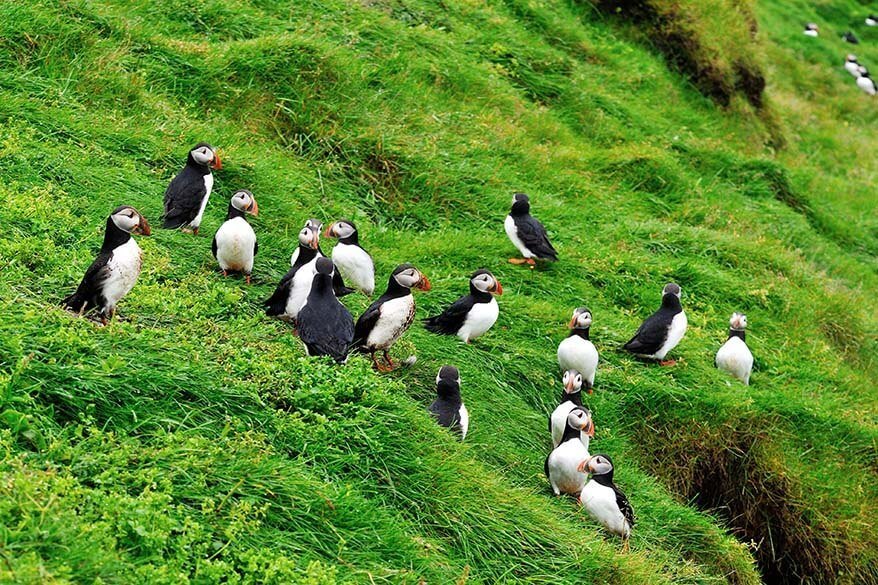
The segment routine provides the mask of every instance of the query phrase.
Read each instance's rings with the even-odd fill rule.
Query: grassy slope
[[[876,580],[875,374],[878,225],[874,216],[875,111],[840,67],[846,47],[828,32],[816,43],[800,34],[798,21],[812,19],[846,29],[859,9],[854,1],[825,6],[792,1],[757,7],[771,110],[789,145],[773,154],[765,121],[739,98],[723,111],[701,96],[621,23],[606,21],[589,6],[558,1],[455,2],[403,1],[285,3],[268,1],[152,2],[0,3],[0,190],[6,203],[0,210],[0,454],[0,581],[216,581],[234,575],[247,580],[450,582],[468,575],[471,582],[759,582],[752,555],[726,531],[761,541],[757,554],[767,575],[806,573],[817,582]],[[396,353],[421,357],[413,370],[377,377],[360,358],[341,369],[307,359],[285,325],[263,317],[258,304],[285,270],[299,226],[309,216],[357,220],[382,280],[397,262],[412,261],[433,280],[434,290],[417,298],[424,316],[464,291],[469,270],[489,266],[505,285],[499,326],[471,348],[414,327]],[[598,426],[594,449],[611,453],[640,520],[630,554],[624,555],[568,502],[549,499],[542,474],[546,414],[559,390],[553,354],[571,308],[584,303],[592,308],[602,363],[593,406]],[[190,144],[203,138],[221,147],[225,158],[201,238],[158,230],[141,242],[146,258],[142,280],[120,308],[123,319],[102,330],[54,308],[92,259],[107,210],[125,201],[157,221],[164,187]],[[660,369],[633,362],[615,349],[657,302],[662,283],[680,281],[691,324],[676,369]],[[218,277],[209,254],[209,236],[222,220],[225,198],[241,186],[256,193],[263,216],[255,223],[261,246],[253,287]],[[534,273],[504,263],[512,251],[500,227],[513,189],[529,191],[562,256],[558,265]],[[455,443],[422,412],[439,364],[459,364],[474,425],[466,444]],[[758,368],[748,389],[713,371],[712,358],[733,309],[747,311]],[[878,63],[878,51],[865,44],[857,51],[867,64]],[[771,504],[772,517],[761,517],[754,503]],[[367,302],[356,297],[347,303],[356,314]],[[711,516],[695,509],[724,505]]]

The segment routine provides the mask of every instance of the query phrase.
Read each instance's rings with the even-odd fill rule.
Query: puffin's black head
[[[258,205],[253,195],[250,191],[242,189],[237,191],[231,198],[230,205],[239,211],[250,214],[254,216],[258,216]]]
[[[511,214],[514,215],[524,214],[528,213],[530,208],[529,201],[529,197],[527,194],[520,192],[513,193]]]
[[[673,295],[680,299],[681,294],[681,290],[680,286],[675,283],[667,283],[663,289],[662,295],[664,296],[669,295]]]
[[[595,454],[579,464],[578,471],[592,474],[596,476],[612,476],[614,468],[611,458],[605,454]]]
[[[489,270],[481,269],[474,272],[470,279],[470,286],[472,291],[502,295],[503,289],[500,283]]]
[[[301,246],[309,249],[317,250],[319,245],[319,236],[322,225],[318,220],[312,219],[308,219],[299,234],[298,239]]]
[[[459,393],[460,385],[460,376],[458,368],[450,365],[446,365],[441,367],[437,375],[436,381],[437,387],[437,393],[441,396],[453,395]]]
[[[213,169],[222,169],[221,161],[215,149],[209,144],[205,142],[201,142],[191,149],[186,162],[200,166],[208,166]]]
[[[592,315],[589,309],[585,307],[581,307],[574,309],[569,326],[570,329],[588,329],[592,323]]]
[[[564,372],[562,379],[564,390],[566,394],[575,394],[581,392],[583,380],[581,375],[578,371],[571,369]]]
[[[342,219],[330,224],[324,233],[324,237],[335,237],[339,239],[343,239],[348,238],[356,234],[357,230],[352,221]]]
[[[593,437],[595,430],[590,411],[583,408],[573,408],[568,414],[566,423],[569,428],[583,432],[585,432],[589,437]]]
[[[141,215],[136,209],[130,206],[122,205],[113,210],[108,219],[108,223],[110,222],[122,231],[133,234],[138,234],[148,236],[152,233],[146,218]]]
[[[317,259],[315,266],[317,274],[332,275],[334,271],[334,266],[333,261],[325,257],[321,257]]]
[[[396,267],[390,278],[400,286],[407,289],[416,288],[420,290],[427,291],[431,290],[431,284],[425,275],[412,265],[407,262]]]

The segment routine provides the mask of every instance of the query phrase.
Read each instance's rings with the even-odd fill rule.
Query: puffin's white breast
[[[599,358],[597,350],[592,342],[577,335],[571,335],[561,341],[558,347],[557,354],[559,365],[562,371],[573,369],[579,372],[588,383],[589,388],[593,385]]]
[[[716,355],[716,366],[720,369],[728,372],[746,384],[749,384],[749,378],[751,373],[754,360],[751,352],[745,342],[738,337],[730,337],[719,349]]]
[[[505,218],[504,227],[507,235],[512,242],[525,258],[535,258],[536,256],[527,248],[518,235],[513,216],[509,215]]]
[[[486,303],[475,303],[468,313],[463,324],[457,334],[460,339],[467,342],[480,336],[489,330],[495,323],[499,315],[499,305],[493,297]]]
[[[876,91],[875,84],[871,78],[861,76],[858,78],[856,83],[861,90],[870,95],[875,95]]]
[[[316,273],[316,262],[319,256],[315,256],[312,260],[300,267],[294,274],[286,307],[286,314],[295,318],[307,299],[313,282],[313,278]]]
[[[576,439],[566,441],[555,448],[549,456],[548,465],[550,481],[559,492],[575,495],[579,494],[585,484],[587,475],[576,470],[580,463],[589,457],[588,449],[581,441]]]
[[[107,302],[107,308],[112,310],[120,299],[128,293],[136,282],[140,274],[142,262],[141,250],[133,237],[126,242],[114,249],[107,265],[108,275],[102,286],[102,292]]]
[[[852,75],[857,78],[860,78],[859,66],[857,63],[847,62],[845,64],[845,69]]]
[[[391,346],[412,321],[414,313],[414,296],[409,294],[404,296],[389,300],[381,305],[379,316],[372,330],[367,337],[366,344],[369,348],[385,349]]]
[[[374,291],[374,265],[370,256],[361,247],[351,244],[338,243],[332,250],[332,259],[341,273],[343,278],[368,296],[372,295]]]
[[[248,274],[252,271],[254,260],[254,248],[256,241],[256,235],[249,223],[243,217],[236,217],[225,221],[216,233],[217,260],[223,270],[241,270]]]
[[[684,311],[682,311],[674,316],[668,330],[668,334],[666,340],[660,348],[654,355],[655,359],[661,360],[674,348],[679,344],[686,332],[688,322]]]
[[[469,421],[469,417],[468,412],[464,404],[462,402],[459,412],[460,425],[462,433],[462,439],[465,439],[468,431]]]
[[[611,488],[590,480],[583,489],[580,495],[580,503],[592,517],[610,531],[620,536],[626,537],[630,536],[630,526],[618,506],[615,491]]]
[[[200,205],[199,211],[194,220],[190,224],[192,228],[198,228],[202,220],[212,189],[214,181],[214,177],[210,171],[204,176],[205,194]]]
[[[819,35],[818,31],[812,30],[805,30],[804,33],[806,36],[813,37],[818,37]]]

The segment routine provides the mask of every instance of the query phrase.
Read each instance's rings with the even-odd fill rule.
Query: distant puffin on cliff
[[[531,268],[535,266],[535,259],[553,261],[558,261],[557,253],[548,239],[547,232],[541,223],[530,215],[530,205],[528,195],[516,192],[513,196],[513,203],[504,225],[507,236],[520,252],[524,258],[510,258],[509,262],[515,264],[529,264]]]
[[[669,283],[663,288],[661,308],[643,322],[632,339],[622,347],[640,358],[657,360],[663,365],[675,365],[675,360],[665,360],[666,355],[678,344],[685,334],[687,327],[687,319],[680,302],[681,289],[676,283]]]
[[[807,23],[803,32],[806,36],[813,37],[819,37],[819,26],[815,23]]]
[[[754,359],[745,339],[746,335],[747,319],[746,315],[736,312],[731,317],[727,341],[720,347],[716,355],[715,364],[717,368],[728,372],[748,386],[752,370]]]

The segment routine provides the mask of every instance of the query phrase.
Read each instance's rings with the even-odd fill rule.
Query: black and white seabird
[[[640,358],[657,360],[663,365],[675,365],[675,360],[665,360],[666,355],[678,344],[685,334],[687,327],[687,319],[680,302],[681,289],[677,284],[669,283],[663,288],[661,308],[643,322],[632,339],[622,347]]]
[[[344,284],[343,277],[340,271],[336,270],[334,274],[334,285],[336,296],[340,298],[354,292],[354,289],[348,287]],[[312,228],[318,231],[317,257],[326,257],[321,248],[319,242],[319,236],[323,225],[321,221],[311,218],[305,222],[305,228]],[[297,266],[297,259],[301,248],[297,247],[292,254],[290,261],[292,267]]]
[[[386,291],[361,315],[356,324],[354,345],[360,351],[369,353],[375,368],[381,371],[389,371],[395,367],[389,355],[389,349],[411,325],[415,315],[415,304],[412,288],[428,291],[432,288],[426,276],[410,264],[401,264],[391,273]],[[382,351],[386,364],[383,365],[377,361],[375,354]]]
[[[373,295],[375,283],[375,270],[372,258],[359,244],[358,232],[353,222],[346,220],[339,220],[329,225],[325,233],[325,237],[337,237],[338,241],[331,254],[332,260],[343,277],[355,287],[369,297]]]
[[[296,321],[299,337],[305,345],[309,356],[330,356],[339,363],[343,363],[347,360],[348,352],[353,340],[354,332],[353,317],[347,308],[336,298],[333,287],[333,273],[335,269],[332,261],[324,256],[316,260],[315,266],[316,270],[307,299],[299,311]]]
[[[592,314],[586,307],[575,308],[569,325],[570,333],[558,346],[557,355],[559,365],[562,371],[575,370],[582,375],[585,388],[588,393],[592,392],[599,357],[596,348],[589,338],[590,327],[592,323]]]
[[[566,370],[562,379],[563,389],[559,404],[549,416],[549,427],[552,438],[553,447],[557,447],[562,440],[566,426],[567,416],[573,409],[580,408],[584,410],[591,416],[590,411],[583,406],[581,393],[583,382],[581,374],[574,370]],[[594,424],[581,432],[580,439],[588,450],[590,439],[594,433]]]
[[[845,69],[853,76],[856,78],[860,77],[860,65],[856,56],[852,54],[848,54],[844,65]]]
[[[588,411],[581,408],[575,408],[568,413],[564,433],[560,442],[550,453],[545,461],[544,470],[554,494],[558,496],[562,493],[578,496],[586,483],[587,475],[579,469],[580,463],[589,458],[588,447],[581,439],[582,432],[592,430],[594,426]]]
[[[878,15],[871,14],[866,17],[865,21],[864,21],[867,26],[878,26]]]
[[[842,39],[847,42],[853,44],[859,44],[859,40],[852,31],[847,31],[842,35]]]
[[[807,23],[803,32],[806,36],[815,37],[819,37],[819,26],[815,23]]]
[[[859,70],[860,75],[857,79],[856,83],[861,90],[869,95],[876,95],[878,92],[878,88],[865,67],[861,66]]]
[[[163,227],[169,229],[188,227],[197,235],[213,186],[214,180],[211,169],[222,169],[221,161],[214,148],[208,144],[203,142],[198,144],[189,152],[185,166],[170,183],[164,195],[164,204]]]
[[[439,424],[459,434],[462,440],[465,439],[468,430],[469,420],[468,412],[462,400],[460,392],[460,375],[457,367],[446,365],[439,370],[436,380],[437,399],[427,408],[436,418]]]
[[[81,315],[96,309],[103,325],[114,316],[117,303],[132,289],[141,272],[142,260],[141,250],[131,234],[150,235],[151,231],[147,220],[133,207],[123,205],[116,208],[107,218],[104,239],[98,255],[87,270],[76,291],[61,302],[65,308]]]
[[[529,196],[523,193],[514,193],[511,211],[505,220],[505,230],[508,237],[520,252],[524,258],[510,258],[510,263],[517,264],[528,263],[531,267],[535,266],[535,259],[553,261],[558,261],[557,253],[548,239],[547,233],[543,225],[536,219],[530,215]]]
[[[436,333],[450,335],[456,335],[466,344],[488,331],[495,323],[499,314],[499,307],[493,295],[501,295],[503,290],[501,284],[489,271],[482,269],[474,272],[470,279],[470,293],[460,298],[444,310],[441,314],[424,320],[426,330]]]
[[[591,478],[581,491],[579,498],[581,504],[591,517],[612,533],[622,538],[624,542],[624,550],[628,550],[628,540],[635,522],[635,516],[632,507],[624,493],[614,484],[613,479],[614,468],[612,461],[608,455],[598,454],[584,460],[578,468],[580,472],[591,474]]]
[[[736,378],[742,381],[745,385],[749,385],[749,380],[752,370],[754,359],[752,354],[746,343],[745,336],[745,330],[747,326],[747,318],[745,314],[734,312],[730,319],[730,327],[727,340],[718,350],[715,360],[715,366],[720,369],[729,372]]]
[[[212,254],[219,264],[224,276],[227,276],[229,271],[239,271],[244,275],[246,283],[250,284],[255,255],[258,251],[258,244],[254,230],[249,224],[246,218],[247,214],[258,216],[258,205],[252,193],[246,190],[239,190],[232,197],[229,204],[226,220],[217,231],[212,241]]]

